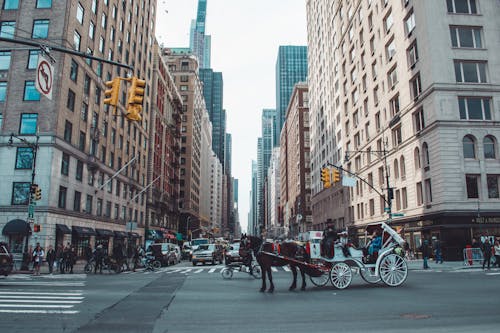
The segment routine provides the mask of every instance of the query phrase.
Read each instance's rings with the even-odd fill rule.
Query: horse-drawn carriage
[[[330,281],[337,289],[345,289],[352,283],[353,273],[359,273],[363,280],[369,283],[377,283],[381,281],[387,285],[392,287],[401,285],[406,279],[408,274],[408,266],[401,253],[404,241],[398,233],[385,223],[380,223],[375,225],[370,225],[367,229],[374,230],[380,244],[375,251],[368,254],[367,249],[356,249],[347,239],[347,235],[341,235],[340,239],[330,240],[331,250],[323,252],[321,258],[313,263],[303,260],[296,259],[299,248],[295,243],[289,242],[282,243],[280,255],[266,248],[266,243],[262,244],[259,238],[253,238],[251,243],[258,262],[262,269],[262,291],[266,290],[266,273],[269,278],[271,292],[275,289],[272,280],[271,266],[280,266],[289,265],[292,271],[294,279],[290,289],[296,289],[297,267],[300,271],[302,276],[302,289],[305,289],[305,274],[309,275],[311,282],[317,286],[324,286]]]

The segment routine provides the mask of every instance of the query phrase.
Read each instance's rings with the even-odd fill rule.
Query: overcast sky
[[[251,188],[251,160],[257,158],[257,137],[261,136],[261,114],[263,108],[276,108],[275,85],[275,67],[279,45],[307,45],[306,22],[306,0],[207,0],[206,34],[212,35],[211,68],[223,73],[224,87],[224,107],[227,111],[227,132],[232,134],[232,175],[239,180],[239,215],[243,231],[246,231],[249,208],[249,195]],[[189,47],[189,32],[191,20],[196,18],[198,0],[158,0],[157,24],[156,32],[160,45],[178,47]]]

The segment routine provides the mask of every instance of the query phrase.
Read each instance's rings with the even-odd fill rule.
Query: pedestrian
[[[93,253],[92,248],[90,244],[86,244],[88,245],[86,246],[84,251],[85,257],[85,258],[87,262],[88,263],[92,258]]]
[[[433,243],[434,255],[435,263],[441,264],[443,263],[442,254],[441,243],[439,239],[435,236],[433,236],[432,239],[433,239]]]
[[[68,242],[66,247],[64,248],[63,257],[65,265],[65,271],[70,273],[71,274],[73,273],[74,261],[75,258],[73,249],[70,244],[69,242]]]
[[[94,256],[95,259],[94,274],[96,274],[98,269],[99,269],[101,275],[102,273],[103,266],[104,252],[103,246],[102,244],[98,244],[95,251]]]
[[[40,243],[37,243],[35,248],[33,252],[32,252],[34,268],[34,274],[35,276],[39,276],[40,274],[40,267],[43,261],[44,253],[43,249],[41,248]]]
[[[145,255],[144,249],[139,245],[136,246],[133,257],[133,262],[134,266],[133,267],[133,271],[135,272],[137,267],[139,266],[141,262],[141,258]]]
[[[492,246],[490,242],[489,243],[489,238],[486,238],[484,243],[482,247],[483,255],[483,263],[482,267],[484,271],[485,267],[486,262],[488,270],[490,270],[490,265],[492,250]]]
[[[53,271],[54,263],[56,259],[56,252],[50,244],[46,254],[46,259],[48,266],[49,270],[49,274],[53,274]]]
[[[28,249],[27,255],[27,259],[28,267],[32,267],[31,266],[33,263],[33,252],[34,250],[32,245],[30,245]],[[32,271],[32,268],[28,268],[28,270]]]
[[[57,246],[56,253],[56,258],[58,262],[58,266],[60,274],[64,274],[65,272],[64,253],[64,249],[62,244],[58,244]]]
[[[423,261],[423,269],[429,269],[428,262],[429,257],[430,253],[429,242],[428,240],[424,238],[423,242],[420,249],[422,253]]]
[[[500,241],[497,239],[495,242],[494,246],[495,262],[496,266],[500,268]]]

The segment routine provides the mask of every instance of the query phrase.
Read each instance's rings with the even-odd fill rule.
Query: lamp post
[[[8,143],[9,146],[13,146],[13,140],[14,138],[20,141],[32,149],[33,154],[32,157],[32,170],[30,187],[30,191],[28,197],[28,217],[27,222],[34,221],[34,199],[32,191],[35,179],[36,173],[36,161],[37,153],[39,146],[39,136],[37,133],[35,143],[28,141],[24,138],[18,136],[13,133],[11,133]],[[27,226],[23,259],[23,263],[21,269],[26,270],[28,269],[29,261],[28,251],[29,235],[30,230],[29,223],[27,223]]]
[[[389,175],[389,171],[387,163],[387,151],[384,146],[383,150],[374,150],[376,151],[368,150],[346,151],[345,154],[344,162],[348,162],[350,153],[363,153],[372,154],[376,153],[379,154],[383,154],[383,160],[384,166],[385,178],[387,189],[387,197],[385,197],[371,184],[367,182],[356,174],[349,173],[355,176],[364,182],[382,196],[387,205],[388,221],[389,223],[392,222],[392,209],[393,189],[390,185]],[[343,169],[344,172],[348,170]]]

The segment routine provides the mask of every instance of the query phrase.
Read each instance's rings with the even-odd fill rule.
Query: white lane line
[[[39,296],[35,293],[34,296],[18,295],[0,295],[0,299],[44,299],[48,300],[52,299],[73,300],[81,300],[85,298],[85,297],[62,296]]]
[[[57,286],[74,287],[81,287],[85,286],[85,282],[45,282],[31,281],[27,282],[7,281],[3,282],[3,280],[0,284],[0,285],[17,286],[53,286],[53,287]]]
[[[43,304],[39,305],[27,304],[0,304],[0,307],[8,307],[27,308],[71,308],[74,306],[72,305],[59,305]]]
[[[0,313],[14,313],[35,314],[75,314],[79,313],[79,311],[65,310],[17,310],[11,309],[13,310],[5,309],[0,309]]]
[[[176,270],[172,270],[165,272],[168,274],[176,273],[177,272],[181,271],[181,269],[174,269]]]
[[[194,273],[199,273],[203,271],[205,269],[201,268],[203,269],[199,269],[193,272]]]
[[[275,267],[271,267],[272,272],[278,272],[277,268]]]
[[[499,273],[486,273],[486,275],[500,275],[500,271]]]
[[[35,278],[55,279],[86,279],[87,275],[88,274],[72,274],[52,275],[48,274],[50,275],[41,275]]]
[[[46,300],[26,299],[4,299],[0,298],[0,302],[7,303],[41,303],[41,304],[45,303],[50,304],[50,303],[63,304],[79,304],[83,302],[81,301],[75,301],[67,300],[69,301],[63,300]]]
[[[283,269],[288,272],[292,271],[291,270],[288,266],[283,266]]]
[[[213,268],[209,269],[208,273],[213,273],[216,269],[217,268]]]
[[[190,268],[188,269],[187,269],[183,271],[179,272],[182,273],[188,273],[192,271],[192,269]]]
[[[34,295],[32,294],[41,295],[61,296],[79,296],[83,295],[82,292],[83,291],[71,293],[58,293],[38,292],[33,292],[13,291],[0,291],[0,296],[3,295]]]

